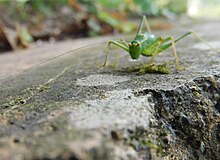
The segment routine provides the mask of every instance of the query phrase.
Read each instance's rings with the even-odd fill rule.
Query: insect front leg
[[[143,53],[142,54],[142,55],[147,56],[152,56],[150,63],[151,64],[153,64],[154,59],[157,53],[158,55],[159,51],[160,53],[161,51],[160,47],[163,42],[163,39],[161,35],[160,37],[159,37],[152,43],[151,44],[146,46],[147,48],[145,52]]]
[[[128,52],[129,52],[129,48],[126,42],[122,40],[110,40],[108,43],[106,53],[104,64],[101,66],[104,67],[107,65],[107,61],[110,47],[111,43],[112,44],[118,47],[123,49]]]
[[[158,50],[163,41],[162,37],[159,37],[159,41],[153,54],[152,53],[152,57],[149,64],[152,65],[155,57],[158,52]]]

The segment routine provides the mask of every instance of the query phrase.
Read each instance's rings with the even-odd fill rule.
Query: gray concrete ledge
[[[115,54],[119,54],[117,68],[112,67],[100,68],[96,64],[103,62],[105,56],[104,51],[106,44],[99,44],[85,48],[36,66],[14,77],[5,76],[0,83],[0,159],[63,159],[86,160],[126,160],[169,159],[173,158],[184,159],[220,159],[220,125],[220,54],[212,51],[192,36],[177,43],[177,49],[182,66],[187,68],[183,71],[176,71],[171,49],[156,57],[155,64],[162,64],[169,61],[168,69],[172,70],[170,74],[139,74],[129,71],[127,67],[137,66],[140,62],[130,62],[128,54],[120,50],[112,48],[110,53],[109,64],[114,62]],[[220,41],[219,22],[199,25],[192,27],[213,46],[220,48]],[[183,29],[170,31],[175,36],[182,35]],[[144,58],[140,61],[144,63],[149,62],[149,58]],[[28,59],[29,55],[23,55]],[[50,52],[55,52],[56,48]]]

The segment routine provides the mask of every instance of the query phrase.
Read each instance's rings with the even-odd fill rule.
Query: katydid
[[[131,58],[134,59],[139,59],[140,56],[150,56],[152,57],[148,65],[152,65],[155,57],[158,53],[163,52],[172,46],[173,50],[173,54],[175,58],[175,63],[177,71],[183,69],[179,67],[179,59],[177,55],[175,44],[177,42],[187,36],[192,34],[193,35],[209,47],[214,51],[216,51],[216,49],[211,46],[202,38],[196,33],[191,31],[184,34],[175,40],[173,36],[172,36],[165,38],[161,36],[157,37],[152,33],[146,17],[147,16],[143,16],[138,29],[137,33],[135,37],[131,42],[127,43],[126,41],[122,40],[110,40],[108,43],[108,48],[103,66],[104,68],[107,64],[107,60],[109,51],[109,48],[111,44],[123,49],[129,53]],[[142,32],[142,29],[144,25],[146,26],[147,30],[147,32]]]

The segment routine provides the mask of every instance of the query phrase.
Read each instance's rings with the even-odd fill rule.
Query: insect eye
[[[140,46],[140,43],[137,43],[137,46]]]

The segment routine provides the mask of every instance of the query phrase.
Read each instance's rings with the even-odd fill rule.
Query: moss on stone
[[[152,73],[165,74],[169,74],[170,72],[170,71],[167,67],[167,63],[163,63],[165,64],[154,65],[156,64],[145,64],[137,67],[131,68],[129,68],[129,71],[132,72],[137,72],[139,74]]]

